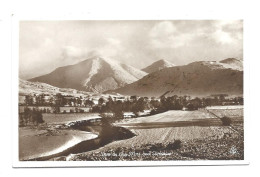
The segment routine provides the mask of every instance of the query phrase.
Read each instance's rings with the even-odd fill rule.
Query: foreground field
[[[243,127],[244,126],[240,125],[235,127],[237,128],[221,127],[202,128],[196,127],[174,128],[161,129],[141,130],[135,130],[136,136],[130,139],[114,142],[103,147],[97,150],[75,155],[69,160],[85,160],[89,161],[94,160],[242,160],[244,157],[244,150]],[[180,142],[176,148],[176,142]]]
[[[96,150],[80,154],[74,155],[70,160],[190,160],[207,159],[216,160],[220,159],[225,160],[242,160],[244,157],[244,149],[243,122],[239,121],[234,125],[228,126],[224,126],[221,124],[213,126],[193,126],[193,121],[217,120],[217,119],[221,122],[217,116],[209,111],[205,110],[200,110],[198,111],[170,111],[157,115],[127,120],[115,123],[115,125],[128,127],[136,136],[132,138],[124,140],[113,142],[103,147]],[[217,112],[223,116],[230,114],[230,111],[226,111],[226,109],[216,109]],[[233,110],[231,111],[242,119],[241,110]],[[166,126],[158,128],[145,126],[152,124],[150,123]],[[175,127],[174,125],[179,122],[186,122],[185,126]],[[180,147],[177,147],[175,142],[180,142]]]

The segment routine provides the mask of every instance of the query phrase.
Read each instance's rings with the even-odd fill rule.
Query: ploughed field
[[[220,159],[225,160],[240,160],[244,158],[243,113],[243,109],[240,108],[236,109],[215,109],[211,112],[213,110],[206,109],[194,111],[169,111],[159,114],[151,116],[123,120],[115,123],[116,126],[124,126],[137,135],[129,139],[112,142],[96,150],[75,155],[70,160],[188,160],[186,159],[195,160],[201,159],[218,160]],[[231,116],[232,114],[234,119],[239,119],[239,121],[234,121],[235,123],[230,126],[223,126],[220,118],[226,116]]]
[[[189,111],[173,110],[162,113],[146,117],[142,117],[133,119],[124,120],[120,122],[116,123],[116,125],[132,129],[136,129],[155,128],[175,127],[194,126],[198,125],[200,126],[221,125],[222,123],[218,117],[211,113],[206,110]]]

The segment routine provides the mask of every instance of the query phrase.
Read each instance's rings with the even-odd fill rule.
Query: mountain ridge
[[[218,94],[223,93],[233,95],[243,95],[243,67],[238,67],[232,63],[221,63],[226,60],[222,60],[220,61],[197,61],[186,65],[167,68],[151,73],[147,75],[141,79],[124,87],[114,90],[105,93],[114,92],[125,95],[152,96],[160,96],[167,92],[172,95],[176,94],[177,95],[205,96],[213,94]]]

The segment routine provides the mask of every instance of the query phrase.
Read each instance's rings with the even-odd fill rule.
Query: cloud
[[[187,33],[180,33],[176,25],[169,21],[164,21],[156,24],[151,30],[149,34],[151,43],[151,47],[158,48],[177,48],[186,45],[192,37],[191,34]]]
[[[105,38],[101,43],[102,45],[86,48],[79,47],[73,46],[65,46],[61,48],[61,61],[63,64],[73,64],[82,60],[86,60],[85,59],[97,56],[109,57],[113,57],[123,50],[121,43],[118,39],[112,38]]]
[[[62,54],[63,58],[69,58],[73,57],[71,58],[76,58],[81,57],[84,53],[83,49],[77,48],[73,46],[64,46],[62,49]]]
[[[239,42],[241,42],[242,38],[242,30],[243,26],[241,21],[236,20],[234,21],[185,21],[175,22],[167,21],[159,22],[153,26],[149,33],[151,47],[160,49],[165,48],[170,48],[175,49],[173,48],[187,47],[187,45],[194,45],[195,40],[202,40],[206,43],[208,43],[208,40],[216,44],[233,44]]]
[[[177,31],[176,27],[174,26],[172,22],[168,21],[162,21],[164,22],[160,22],[155,25],[151,30],[149,35],[154,38],[167,37],[171,36],[171,35]]]
[[[216,29],[214,33],[212,33],[211,37],[217,42],[223,44],[230,44],[240,42],[241,39],[242,41],[243,35],[243,26],[242,21],[238,20],[234,20],[228,21],[229,20],[225,20],[223,21],[219,21],[215,22],[215,29]]]
[[[113,38],[106,38],[104,42],[104,45],[101,46],[95,49],[96,52],[100,55],[108,57],[112,57],[116,55],[122,51],[123,49],[123,48],[121,44],[120,40]]]
[[[138,68],[143,68],[155,61],[162,58],[166,59],[177,65],[186,64],[193,61],[207,59],[214,60],[223,59],[227,57],[235,57],[243,55],[243,21],[239,20],[228,21],[218,20],[197,20],[147,21],[51,21],[42,22],[44,21],[20,22],[20,34],[19,38],[20,42],[19,55],[19,69],[22,78],[29,78],[49,73],[58,67],[66,65],[73,64],[91,57],[98,56],[109,57],[118,60],[123,63],[131,65]]]

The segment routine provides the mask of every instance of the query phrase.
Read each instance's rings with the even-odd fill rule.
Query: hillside
[[[60,93],[69,95],[73,94],[74,95],[80,94],[89,95],[90,93],[80,91],[74,90],[76,89],[65,88],[61,88],[55,87],[45,83],[35,82],[26,81],[21,79],[19,79],[19,94],[23,94],[27,95],[32,94],[43,94],[41,93],[48,94],[55,94]]]
[[[157,61],[153,63],[145,68],[142,69],[142,71],[149,73],[150,73],[166,68],[175,66],[175,65],[166,60],[161,60]]]
[[[94,57],[83,61],[77,64],[58,68],[52,72],[48,74],[28,80],[34,82],[41,82],[49,84],[56,87],[65,88],[71,88],[79,90],[87,91],[92,92],[99,93],[103,92],[107,90],[116,89],[122,87],[126,85],[134,82],[144,77],[147,73],[130,66],[122,64],[110,59],[98,57]]]
[[[226,62],[229,60],[223,60],[219,62],[209,61],[200,61],[191,63],[187,65],[181,66],[177,66],[163,69],[159,71],[155,72],[149,74],[143,78],[133,83],[121,88],[112,91],[110,92],[114,92],[126,95],[153,96],[160,96],[164,94],[169,96],[172,95],[180,95],[203,96],[207,96],[213,94],[223,93],[231,95],[243,95],[243,67],[238,68],[237,61],[233,59],[233,62]]]

